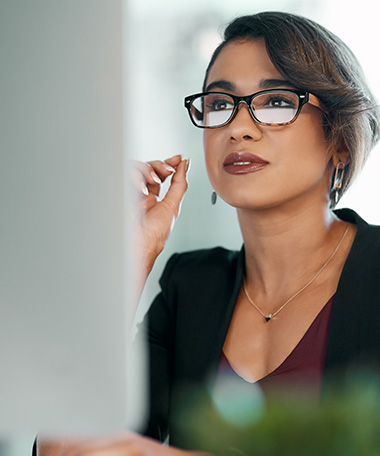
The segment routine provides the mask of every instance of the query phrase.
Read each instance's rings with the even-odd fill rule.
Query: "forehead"
[[[228,81],[234,84],[238,90],[240,89],[244,92],[249,89],[256,89],[260,81],[264,79],[283,79],[283,78],[271,61],[266,50],[264,39],[258,39],[256,40],[238,41],[232,42],[225,46],[221,51],[210,70],[208,76],[206,86],[215,81],[223,80]]]

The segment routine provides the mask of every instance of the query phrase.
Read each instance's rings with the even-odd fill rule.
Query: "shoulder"
[[[217,288],[221,290],[232,285],[236,282],[237,278],[243,275],[244,261],[244,249],[237,251],[230,250],[220,247],[198,250],[174,254],[167,263],[160,280],[161,290],[170,289],[172,294],[176,290],[186,290],[191,294],[206,288],[210,290]]]
[[[370,224],[365,221],[354,211],[347,209],[342,209],[335,212],[338,217],[357,226],[357,232],[353,243],[342,272],[340,284],[340,289],[344,288],[348,290],[351,297],[355,295],[358,302],[363,301],[366,296],[369,296],[369,301],[373,302],[374,295],[376,298],[376,302],[379,302],[380,296],[380,226]],[[347,294],[346,299],[351,299]]]
[[[343,208],[341,209],[337,209],[333,211],[337,217],[343,220],[357,225],[359,230],[369,230],[375,232],[380,233],[380,226],[378,225],[370,224],[363,219],[360,215],[353,210],[348,208]]]
[[[222,247],[216,247],[209,249],[203,249],[174,254],[169,260],[165,269],[173,270],[175,268],[176,272],[180,269],[181,272],[186,271],[192,271],[194,272],[202,270],[203,271],[212,268],[219,271],[227,267],[228,268],[235,264],[241,254],[241,251],[234,251],[226,249]]]
[[[379,259],[380,247],[380,226],[368,223],[354,211],[350,209],[345,208],[336,210],[334,212],[339,219],[355,224],[357,227],[357,233],[353,247],[358,253],[361,252],[370,256],[376,255]]]

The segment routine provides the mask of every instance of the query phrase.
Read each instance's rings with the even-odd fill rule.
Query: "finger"
[[[188,187],[187,179],[186,179],[190,164],[190,160],[182,160],[178,166],[177,165],[176,173],[174,173],[170,186],[165,196],[161,202],[167,204],[173,213],[173,215],[177,218],[180,211],[180,207],[185,193]]]
[[[147,184],[154,185],[159,185],[161,184],[161,180],[155,171],[156,170],[152,167],[150,162],[147,162],[131,161],[132,167],[132,173],[133,171],[134,170],[138,170],[144,177],[144,179]]]
[[[156,160],[147,162],[154,168],[154,170],[163,182],[168,176],[169,176],[175,172],[176,168],[181,162],[183,160],[181,154],[176,155],[162,161]]]
[[[148,164],[152,167],[152,171],[158,176],[161,181],[162,182],[163,182],[171,175],[175,173],[177,165],[179,164],[181,160],[170,160],[169,158],[169,164],[166,160],[164,161],[159,160],[149,161]]]
[[[130,181],[138,199],[144,198],[148,196],[152,193],[157,196],[158,196],[160,189],[160,185],[155,183],[151,184],[146,180],[146,172],[149,167],[141,166],[140,164],[130,170]]]
[[[183,160],[182,155],[178,154],[174,156],[164,160],[165,163],[173,167],[175,167]]]
[[[177,155],[163,161],[157,160],[147,162],[143,162],[134,160],[130,160],[131,166],[130,172],[134,186],[137,190],[140,197],[147,196],[152,193],[156,196],[158,196],[160,192],[160,184],[176,171],[175,167],[182,161],[181,155]]]

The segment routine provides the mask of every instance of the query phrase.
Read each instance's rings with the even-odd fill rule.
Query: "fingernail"
[[[141,190],[142,193],[146,196],[150,195],[149,194],[149,192],[147,186],[142,182],[140,186]]]
[[[153,170],[151,173],[151,175],[153,179],[157,184],[161,184],[162,182],[158,176]]]
[[[191,162],[190,158],[187,159],[186,170],[185,168],[186,175],[187,175],[190,168]]]
[[[165,163],[163,163],[163,167],[168,171],[171,172],[175,172],[175,169],[171,166]]]

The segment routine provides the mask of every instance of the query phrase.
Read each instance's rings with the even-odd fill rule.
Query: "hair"
[[[332,151],[344,147],[349,151],[350,160],[345,169],[342,186],[338,198],[347,190],[362,168],[371,150],[379,139],[380,112],[376,101],[368,86],[362,69],[356,57],[343,41],[322,26],[304,17],[282,12],[264,12],[258,14],[239,17],[231,22],[225,29],[222,43],[215,50],[206,71],[203,87],[204,91],[210,69],[223,48],[231,42],[264,39],[268,55],[273,64],[280,73],[298,89],[310,92],[319,98],[325,110],[323,125],[326,138],[329,142]],[[330,192],[330,207],[336,206],[335,195]]]

